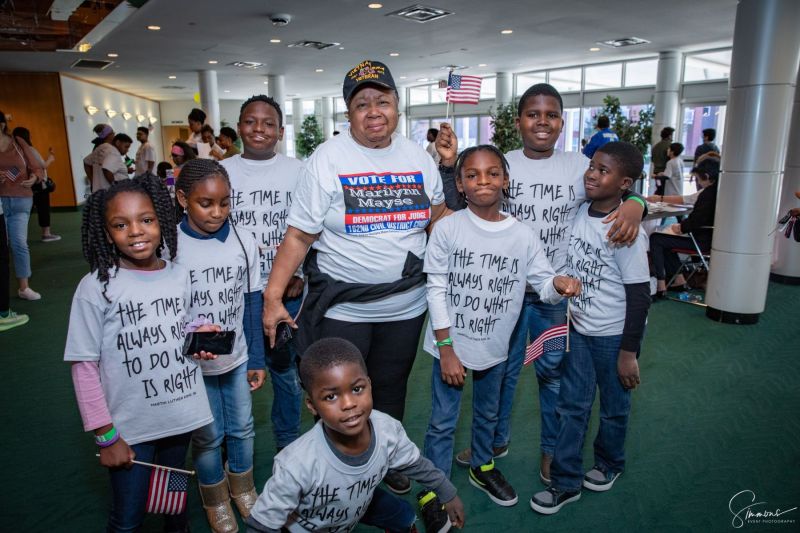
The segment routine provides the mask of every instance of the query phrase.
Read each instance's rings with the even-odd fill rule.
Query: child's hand
[[[459,387],[463,386],[466,375],[466,371],[451,346],[443,346],[439,348],[440,359],[441,375],[442,380],[449,385]]]
[[[287,298],[296,298],[302,294],[304,285],[304,280],[294,275],[289,281],[286,288],[284,295]]]
[[[198,332],[218,332],[222,330],[221,326],[214,324],[205,324],[198,327],[195,331]],[[198,353],[193,354],[193,358],[203,360],[215,360],[218,356],[210,352],[201,351]]]
[[[448,502],[444,505],[453,527],[460,529],[464,527],[465,521],[465,513],[463,504],[459,497],[455,496],[452,500]]]
[[[640,383],[640,374],[635,352],[620,350],[617,363],[618,376],[621,383],[624,388],[630,390],[635,389]]]
[[[624,201],[620,207],[605,218],[602,222],[606,224],[614,222],[607,234],[607,238],[613,243],[624,245],[630,245],[635,241],[639,231],[644,209],[642,205],[634,201]]]
[[[116,468],[121,467],[130,468],[133,464],[132,462],[135,458],[136,454],[121,437],[112,445],[104,448],[100,448],[100,462],[102,466],[109,468]]]
[[[437,151],[441,158],[440,165],[451,167],[454,166],[457,156],[458,141],[456,136],[453,131],[449,123],[442,123],[438,134],[436,138],[435,145]]]
[[[553,283],[556,290],[559,294],[565,297],[573,297],[579,295],[581,291],[581,283],[578,279],[567,276],[562,276],[560,275],[555,277]]]
[[[250,386],[250,391],[253,392],[258,389],[264,384],[266,377],[266,371],[263,369],[257,369],[255,370],[247,370],[247,379]]]

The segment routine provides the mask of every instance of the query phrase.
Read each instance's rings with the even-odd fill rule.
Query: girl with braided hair
[[[190,295],[189,272],[172,261],[178,249],[172,203],[165,187],[156,176],[142,176],[112,184],[108,189],[95,192],[85,205],[82,229],[83,253],[92,270],[80,282],[73,298],[64,359],[72,363],[72,375],[84,429],[93,432],[100,451],[100,464],[109,468],[113,497],[107,531],[138,530],[148,507],[148,488],[153,468],[133,464],[133,460],[179,468],[183,466],[192,431],[211,422],[212,416],[199,366],[193,359],[182,355]],[[187,526],[186,509],[171,509],[177,513],[166,517],[166,531],[184,531]],[[194,358],[213,359],[215,354],[200,352]],[[207,326],[197,330],[214,331],[219,327]]]
[[[248,231],[236,228],[230,221],[231,188],[227,170],[217,162],[209,159],[192,159],[185,164],[176,182],[176,200],[184,212],[178,228],[179,253],[175,261],[189,270],[191,282],[189,318],[217,323],[225,330],[238,332],[231,354],[219,354],[217,360],[200,362],[214,422],[193,432],[192,442],[194,463],[197,472],[201,496],[210,526],[215,533],[237,531],[237,522],[231,506],[232,497],[242,518],[247,518],[258,496],[254,487],[253,468],[254,426],[250,393],[263,386],[266,374],[263,335],[261,326],[262,298],[260,287],[259,252],[255,237]],[[223,442],[226,448],[227,464],[223,460]]]

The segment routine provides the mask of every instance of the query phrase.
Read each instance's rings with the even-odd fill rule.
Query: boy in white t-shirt
[[[286,231],[288,213],[294,191],[302,170],[302,162],[276,152],[275,147],[283,137],[282,112],[278,103],[265,95],[256,95],[244,102],[241,108],[238,126],[244,149],[243,153],[223,160],[219,163],[227,170],[231,184],[231,218],[236,226],[254,233],[260,252],[260,289],[264,288],[271,269],[273,259]],[[271,417],[277,448],[281,449],[300,436],[300,407],[302,392],[297,378],[296,355],[292,342],[274,350],[265,342],[266,359],[274,394]],[[293,277],[284,294],[284,304],[293,317],[299,310],[304,280],[298,275]]]
[[[570,352],[564,356],[561,366],[561,381],[557,407],[559,426],[551,472],[551,483],[548,489],[534,495],[530,503],[534,510],[543,514],[554,514],[564,505],[580,498],[581,486],[594,491],[608,491],[625,468],[624,442],[630,408],[631,392],[640,382],[637,358],[643,335],[650,301],[646,235],[641,231],[631,246],[613,246],[606,241],[603,219],[620,208],[623,196],[641,174],[644,159],[638,149],[629,143],[613,142],[601,146],[593,157],[584,178],[586,194],[590,202],[582,205],[572,226],[565,268],[581,277],[582,293],[569,302],[574,326],[570,332]],[[594,444],[594,467],[584,475],[582,464],[582,449],[597,388],[600,394],[600,426]]]

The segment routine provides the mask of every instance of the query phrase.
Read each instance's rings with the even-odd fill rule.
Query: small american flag
[[[14,166],[9,169],[3,169],[0,173],[3,177],[12,181],[16,181],[19,176],[21,172],[18,167]]]
[[[526,350],[526,355],[524,361],[524,366],[529,364],[538,358],[545,352],[561,350],[566,350],[566,338],[568,334],[568,328],[567,324],[557,325],[546,330],[529,345]]]
[[[448,80],[448,84],[446,96],[446,101],[452,103],[478,104],[480,98],[480,94],[482,78],[477,76],[459,75],[450,73]]]
[[[151,473],[146,512],[156,514],[180,514],[185,510],[186,504],[188,484],[188,475],[180,472],[171,472],[155,466]]]

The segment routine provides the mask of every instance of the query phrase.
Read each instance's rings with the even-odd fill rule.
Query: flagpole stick
[[[154,464],[136,460],[133,460],[132,463],[144,466],[152,467],[174,472],[181,473],[194,476],[197,473],[193,470],[191,471],[177,468]],[[96,453],[96,457],[100,457],[100,453]]]
[[[567,322],[566,345],[566,353],[570,353],[570,337],[569,333],[570,329],[571,314],[570,309],[570,303],[568,298],[567,313]]]

